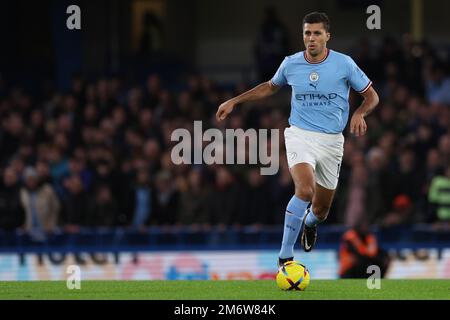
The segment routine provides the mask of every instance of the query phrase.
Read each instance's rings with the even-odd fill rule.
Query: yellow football
[[[277,273],[276,280],[278,287],[283,290],[295,290],[304,291],[308,286],[310,282],[310,275],[308,269],[302,264],[296,261],[289,261],[280,266]]]

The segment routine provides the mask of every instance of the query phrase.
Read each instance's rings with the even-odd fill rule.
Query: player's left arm
[[[371,85],[369,88],[360,94],[363,96],[364,100],[361,105],[353,114],[350,124],[350,132],[357,136],[361,136],[365,134],[367,130],[367,125],[364,118],[373,111],[379,102],[379,98],[377,93]]]

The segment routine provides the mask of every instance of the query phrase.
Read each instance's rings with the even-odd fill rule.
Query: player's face
[[[322,23],[305,23],[303,27],[303,39],[305,47],[308,53],[312,56],[316,56],[322,53],[326,46],[326,44],[330,37],[330,35],[325,29]]]

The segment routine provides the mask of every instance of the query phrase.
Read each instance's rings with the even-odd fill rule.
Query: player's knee
[[[307,201],[311,202],[313,198],[314,194],[315,191],[313,186],[310,186],[305,185],[297,187],[296,188],[295,193],[297,197],[305,201]]]
[[[323,221],[327,218],[330,208],[331,207],[325,206],[317,206],[313,205],[312,209],[315,216],[322,221]]]

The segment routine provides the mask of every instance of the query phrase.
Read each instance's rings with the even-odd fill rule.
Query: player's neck
[[[325,47],[323,51],[319,54],[316,56],[312,56],[306,49],[306,56],[308,61],[313,62],[318,62],[324,60],[328,53],[328,48]]]

